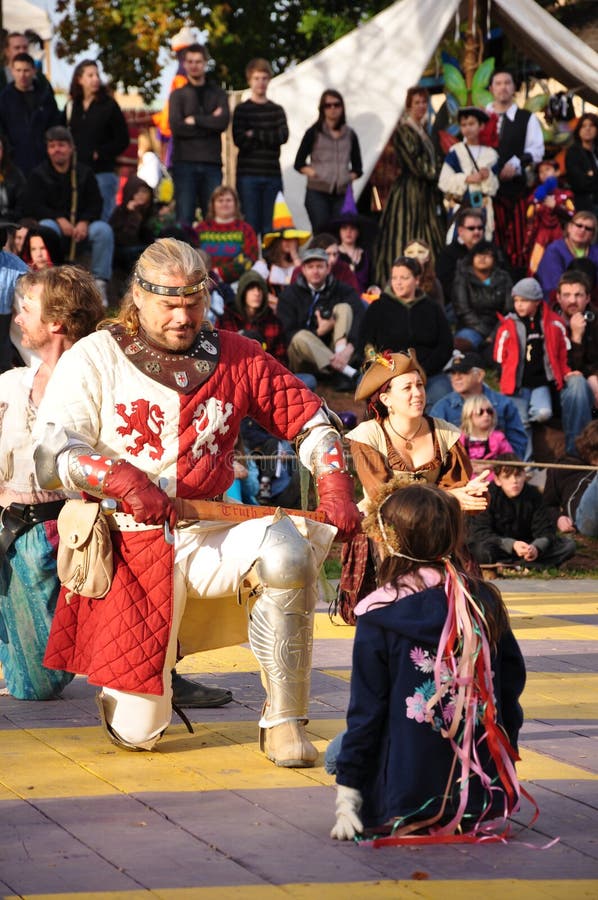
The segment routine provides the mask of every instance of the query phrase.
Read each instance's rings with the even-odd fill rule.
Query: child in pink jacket
[[[497,420],[496,411],[489,400],[484,394],[468,397],[464,402],[462,411],[460,443],[463,445],[472,461],[479,460],[495,459],[501,454],[514,452],[504,433],[496,428]],[[494,479],[491,473],[489,480]]]

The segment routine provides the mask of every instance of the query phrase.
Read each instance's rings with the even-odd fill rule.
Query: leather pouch
[[[111,537],[108,523],[98,503],[79,500],[68,500],[57,518],[57,526],[60,539],[57,557],[57,570],[59,579],[62,585],[69,589],[66,598],[68,602],[74,594],[97,599],[105,597],[111,587],[113,575],[113,555]]]

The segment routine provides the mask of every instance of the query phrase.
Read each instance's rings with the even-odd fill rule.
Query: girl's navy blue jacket
[[[358,617],[353,654],[350,703],[347,718],[348,727],[337,762],[337,783],[358,789],[363,797],[362,820],[366,828],[376,828],[396,817],[428,818],[439,811],[453,760],[453,750],[449,741],[440,735],[438,718],[434,725],[423,720],[425,701],[435,693],[433,663],[447,613],[447,602],[443,586],[439,584],[369,611]],[[510,628],[500,638],[492,660],[493,680],[498,721],[504,728],[515,750],[524,715],[518,701],[525,683],[525,665],[517,642]],[[478,777],[470,778],[467,813],[475,821],[488,803]],[[448,803],[442,822],[449,821],[458,803],[460,766],[456,764],[452,785],[452,801]],[[478,748],[483,770],[495,776],[493,763],[483,743]],[[501,815],[504,795],[496,790],[493,805],[494,815]],[[489,606],[497,601],[483,584],[477,592]],[[478,726],[476,740],[483,731]]]

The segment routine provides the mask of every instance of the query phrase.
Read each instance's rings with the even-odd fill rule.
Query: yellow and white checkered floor
[[[520,775],[540,806],[541,814],[534,828],[507,844],[378,849],[334,842],[328,836],[333,821],[334,799],[333,780],[319,764],[308,770],[278,770],[259,752],[256,726],[263,695],[253,657],[247,646],[185,658],[178,671],[233,689],[235,702],[220,710],[190,710],[196,733],[190,736],[176,717],[156,752],[133,754],[120,751],[106,741],[99,727],[91,685],[77,677],[58,702],[28,703],[0,695],[0,897],[113,900],[152,897],[174,900],[298,898],[428,898],[432,900],[517,897],[556,900],[598,897],[598,582],[555,581],[500,582],[528,665],[528,682],[523,699],[526,718],[521,744]],[[316,617],[310,734],[320,752],[342,727],[347,703],[353,629],[330,621],[323,605]],[[556,836],[560,840],[549,849],[539,849]]]

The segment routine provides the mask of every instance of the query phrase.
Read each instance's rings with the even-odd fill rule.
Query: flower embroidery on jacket
[[[448,668],[443,662],[441,666],[440,677],[442,689],[442,701],[438,703],[435,708],[427,710],[428,701],[436,694],[436,687],[433,675],[436,657],[428,651],[416,646],[410,652],[410,657],[416,669],[432,676],[417,687],[413,695],[406,698],[406,715],[408,719],[413,719],[418,723],[429,723],[435,731],[445,727],[454,719],[455,703],[454,697],[455,691],[454,681]]]

